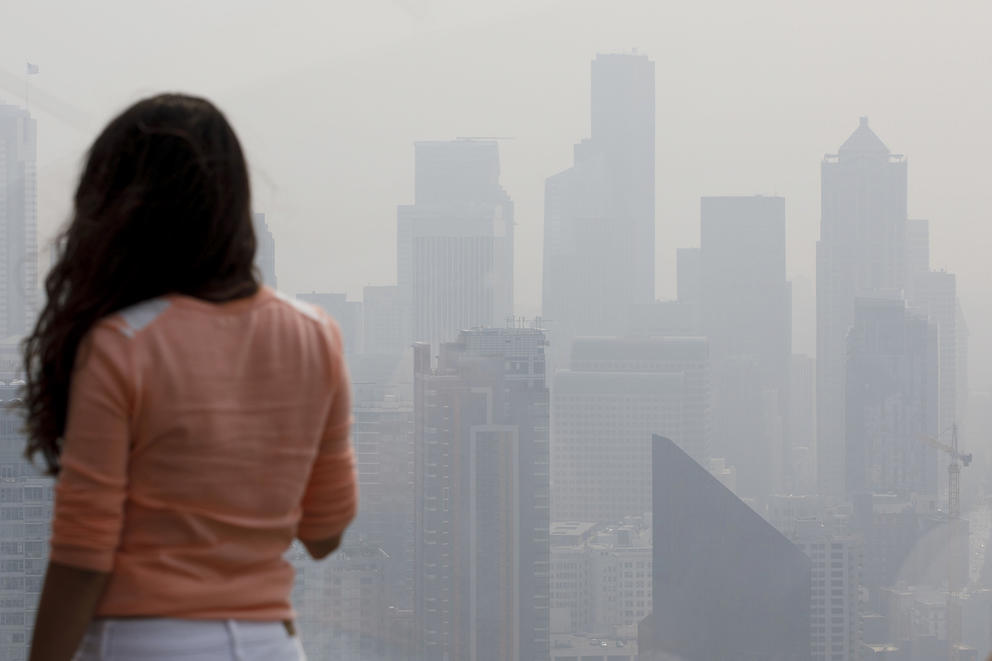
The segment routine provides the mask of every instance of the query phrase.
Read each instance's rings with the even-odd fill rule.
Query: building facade
[[[552,528],[551,567],[551,596],[552,634],[584,634],[614,637],[634,626],[652,611],[652,561],[650,528],[637,521],[627,523],[600,527],[591,535],[564,543],[555,543],[555,525]]]
[[[25,439],[22,430],[22,420],[19,412],[8,407],[19,397],[20,382],[14,381],[7,385],[0,384],[0,488],[0,659],[7,661],[23,661],[27,659],[36,610],[48,560],[50,529],[54,498],[52,478],[43,477],[37,469],[27,463],[24,458]]]
[[[462,330],[456,343],[443,343],[438,364],[432,368],[429,345],[420,342],[414,348],[416,541],[415,546],[415,613],[420,655],[427,661],[469,658],[498,661],[539,661],[549,657],[549,475],[548,392],[545,382],[545,336],[541,330],[516,328]]]
[[[845,397],[847,336],[854,323],[855,298],[882,294],[898,296],[905,287],[907,200],[907,162],[904,156],[892,153],[869,127],[867,118],[862,117],[857,128],[835,154],[825,156],[821,166],[821,219],[817,255],[817,460],[818,485],[821,493],[835,499],[843,498],[845,479]]]
[[[791,286],[786,277],[786,226],[784,197],[703,197],[701,203],[700,295],[702,332],[709,339],[713,379],[712,443],[714,455],[724,457],[737,469],[738,493],[743,497],[761,500],[783,488],[785,468],[792,461],[784,435],[788,422],[788,398],[792,336]]]
[[[460,330],[482,327],[501,327],[513,313],[513,203],[499,183],[499,158],[497,142],[490,140],[459,139],[454,141],[420,142],[415,144],[416,168],[415,203],[397,207],[397,250],[398,282],[404,313],[409,319],[411,336],[407,340],[428,342],[436,355],[441,343],[454,341]]]
[[[403,304],[399,287],[395,285],[389,286],[366,286],[363,291],[363,349],[364,353],[396,355],[404,352],[409,346],[408,320],[403,312]]]
[[[641,661],[660,661],[674,658],[683,661],[774,659],[778,661],[807,661],[810,657],[811,562],[803,552],[670,440],[656,435],[653,440],[653,612],[639,624],[638,645]]]
[[[844,523],[813,517],[795,520],[786,535],[811,561],[811,584],[810,627],[811,655],[813,661],[856,660],[862,643],[861,618],[859,607],[859,592],[864,546],[861,538],[848,532]]]
[[[857,493],[894,493],[904,497],[914,494],[936,494],[938,489],[938,453],[926,440],[936,435],[938,422],[939,372],[937,327],[924,317],[910,313],[901,299],[865,299],[856,300],[854,323],[847,342],[845,493],[848,497]]]
[[[556,364],[563,365],[567,359],[571,339],[581,335],[616,335],[625,331],[630,305],[654,302],[655,173],[655,96],[654,62],[642,54],[599,54],[591,63],[591,136],[574,146],[574,166],[546,180],[545,195],[543,314],[552,330]]]
[[[706,465],[708,457],[709,371],[708,344],[703,337],[672,338],[643,337],[639,338],[577,338],[572,345],[571,369],[559,371],[555,376],[552,406],[552,508],[555,521],[573,520],[608,523],[651,511],[651,434],[665,432],[698,461]]]
[[[38,310],[37,198],[37,146],[36,123],[27,111],[18,107],[0,104],[0,333],[3,337],[24,335],[31,330]]]

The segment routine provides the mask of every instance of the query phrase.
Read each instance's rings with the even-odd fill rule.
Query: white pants
[[[290,636],[282,622],[255,622],[239,620],[188,620],[164,618],[109,619],[94,620],[87,631],[73,661],[140,661],[144,659],[161,661],[307,661],[298,636]]]

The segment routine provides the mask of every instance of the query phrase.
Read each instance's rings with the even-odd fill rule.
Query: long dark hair
[[[240,143],[223,114],[206,99],[176,94],[162,94],[134,104],[109,123],[91,147],[75,194],[73,218],[56,240],[58,258],[45,281],[46,302],[34,328],[22,345],[26,383],[24,394],[28,459],[41,452],[51,475],[59,473],[59,456],[66,423],[71,375],[80,341],[99,319],[141,301],[174,292],[216,301],[254,294],[260,284],[253,267],[256,244],[252,223],[249,176]]]

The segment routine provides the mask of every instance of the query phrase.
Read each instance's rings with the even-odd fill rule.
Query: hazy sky
[[[58,117],[35,108],[39,121],[40,214],[44,238],[65,218],[82,151],[111,114],[143,95],[167,89],[205,94],[224,108],[240,133],[253,166],[257,210],[266,212],[276,238],[279,287],[286,291],[346,291],[356,300],[365,285],[395,281],[395,206],[413,201],[413,140],[476,136],[513,136],[501,144],[502,182],[516,203],[516,298],[520,315],[539,312],[544,178],[569,166],[573,143],[588,135],[589,61],[599,52],[639,49],[657,62],[657,249],[659,298],[674,296],[675,248],[698,244],[699,195],[776,193],[787,198],[790,274],[797,279],[796,298],[811,296],[819,215],[819,164],[824,153],[835,151],[864,115],[891,150],[909,156],[910,216],[931,219],[932,265],[956,272],[971,332],[973,387],[992,388],[992,306],[988,305],[992,232],[988,226],[992,189],[988,184],[992,141],[990,71],[992,10],[980,2],[844,1],[821,3],[726,0],[722,2],[482,0],[405,0],[393,2],[100,1],[87,3],[0,0],[0,98],[20,103],[25,59],[41,66],[31,86],[72,106]],[[809,326],[799,321],[797,351],[814,351]]]

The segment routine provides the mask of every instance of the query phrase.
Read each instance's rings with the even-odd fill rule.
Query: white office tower
[[[630,305],[654,302],[654,242],[655,98],[654,63],[643,54],[599,54],[591,64],[591,136],[574,147],[574,166],[546,179],[545,198],[543,314],[549,329],[556,367],[566,364],[571,339],[583,335],[613,335],[625,332]]]
[[[36,122],[25,109],[0,103],[0,337],[26,335],[33,326],[37,312],[38,299],[36,144]]]
[[[826,155],[821,166],[821,215],[820,236],[817,246],[817,410],[818,485],[820,493],[839,500],[844,494],[845,395],[846,339],[854,321],[855,298],[882,294],[899,295],[905,287],[907,200],[907,163],[904,156],[892,153],[869,127],[867,118],[862,117],[856,129],[835,154]]]
[[[415,146],[415,204],[397,207],[398,281],[403,305],[410,320],[411,341],[430,342],[432,356],[436,356],[441,343],[455,340],[460,330],[482,327],[503,327],[513,311],[513,203],[499,183],[500,166],[497,142],[490,140],[460,139],[453,141],[418,142]]]
[[[704,337],[656,338],[577,338],[573,343],[570,369],[557,372],[552,393],[552,516],[555,521],[584,521],[603,523],[651,512],[651,434],[666,434],[703,466],[708,465],[708,417],[710,382],[708,345]]]
[[[860,618],[858,608],[858,594],[863,551],[863,544],[860,538],[844,531],[842,522],[822,521],[818,518],[803,518],[792,521],[791,529],[783,530],[784,534],[809,557],[812,564],[810,620],[811,657],[813,661],[854,660],[858,658],[861,642]]]

